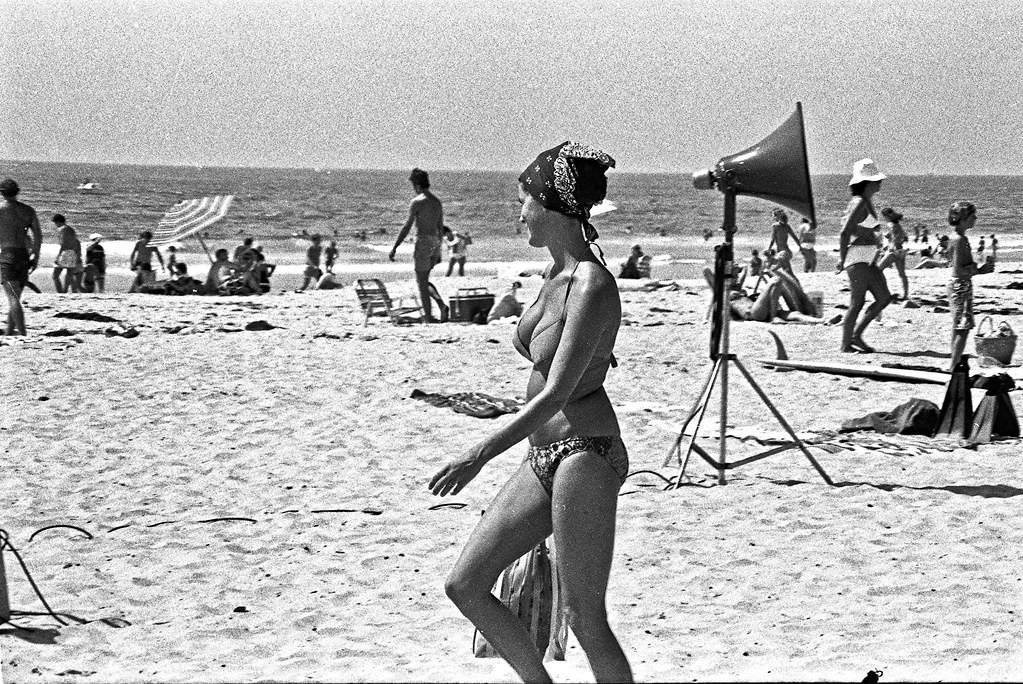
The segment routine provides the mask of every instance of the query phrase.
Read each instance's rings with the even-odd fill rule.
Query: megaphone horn
[[[693,185],[699,189],[717,188],[726,194],[754,196],[779,204],[809,219],[815,226],[816,218],[806,151],[805,136],[801,103],[797,103],[795,112],[774,131],[758,143],[740,152],[721,158],[714,169],[706,169],[693,174]]]

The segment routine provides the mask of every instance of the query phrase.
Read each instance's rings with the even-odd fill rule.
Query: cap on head
[[[888,177],[878,168],[876,163],[871,159],[865,158],[854,162],[852,176],[849,182],[849,186],[866,181],[880,181]]]

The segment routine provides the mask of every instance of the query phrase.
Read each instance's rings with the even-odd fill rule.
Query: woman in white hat
[[[849,184],[852,197],[843,218],[843,225],[839,239],[840,257],[837,270],[847,272],[851,290],[849,307],[844,317],[841,352],[869,353],[874,351],[862,338],[862,333],[890,302],[891,297],[884,274],[878,265],[879,250],[881,245],[880,224],[871,198],[880,190],[882,180],[886,178],[872,159],[861,159],[853,164],[853,174]],[[865,303],[865,297],[868,292],[872,295],[873,301],[860,319],[860,313]]]

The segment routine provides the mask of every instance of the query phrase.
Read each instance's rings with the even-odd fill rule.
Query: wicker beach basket
[[[1017,336],[1009,324],[1004,320],[995,328],[990,316],[985,316],[978,325],[975,337],[975,343],[977,355],[991,357],[1003,365],[1007,365],[1011,363],[1017,340]],[[982,331],[986,321],[990,329],[986,332]]]

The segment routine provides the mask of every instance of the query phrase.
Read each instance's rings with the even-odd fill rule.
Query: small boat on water
[[[87,179],[81,183],[76,186],[76,190],[80,192],[93,192],[99,190],[99,185],[97,182]]]

